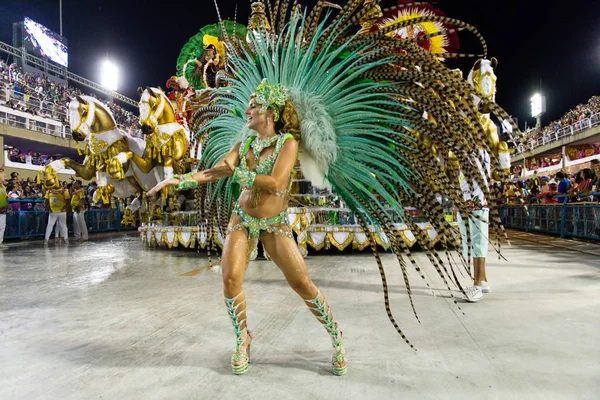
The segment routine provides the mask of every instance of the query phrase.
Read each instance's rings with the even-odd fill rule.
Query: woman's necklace
[[[253,150],[255,160],[255,164],[258,166],[259,161],[260,157],[260,153],[265,149],[273,145],[278,139],[280,135],[275,135],[265,139],[261,139],[257,137],[252,143],[251,146]]]
[[[260,160],[260,153],[265,149],[273,145],[278,139],[280,135],[276,135],[265,139],[261,139],[257,137],[255,139],[252,143],[251,146],[253,150],[255,165],[255,169],[258,168]],[[257,206],[260,199],[260,195],[261,191],[258,187],[252,187],[252,196],[250,204],[250,207],[255,209]]]

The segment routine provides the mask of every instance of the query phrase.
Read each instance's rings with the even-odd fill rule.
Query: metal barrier
[[[562,238],[570,237],[594,240],[600,240],[600,203],[566,203],[564,204],[524,205],[507,205],[499,206],[500,216],[505,227],[520,230],[558,235]]]
[[[4,239],[16,239],[37,238],[44,237],[48,221],[49,213],[47,210],[39,210],[40,206],[42,207],[46,200],[26,200],[9,200],[9,206],[7,210],[6,221],[6,229],[4,235]],[[87,209],[84,214],[89,233],[118,231],[127,230],[132,230],[138,228],[125,226],[121,226],[122,214],[120,208],[112,209]],[[73,234],[72,213],[67,212],[67,223],[69,234]],[[21,207],[29,207],[29,204],[33,204],[32,209],[24,209]],[[15,203],[19,203],[20,209],[16,209]]]

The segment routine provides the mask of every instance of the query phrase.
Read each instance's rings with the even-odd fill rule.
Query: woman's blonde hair
[[[292,102],[289,99],[285,101],[285,105],[280,108],[280,118],[275,124],[275,128],[278,134],[281,133],[288,133],[292,135],[296,141],[300,142],[301,138],[300,129],[300,123],[298,115]]]

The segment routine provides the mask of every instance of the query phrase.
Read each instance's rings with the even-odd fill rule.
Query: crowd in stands
[[[57,159],[54,156],[31,151],[24,152],[14,147],[8,149],[5,145],[5,150],[9,149],[8,150],[8,159],[13,162],[28,164],[33,165],[44,166],[48,165]]]
[[[527,131],[528,139],[530,148],[540,141],[544,144],[558,139],[558,133],[563,129],[573,125],[574,131],[586,128],[585,121],[592,117],[600,113],[600,96],[592,96],[587,103],[578,105],[573,109],[564,114],[559,120],[550,123],[540,131],[536,129],[531,129]],[[600,122],[600,117],[596,117],[591,123],[594,124]],[[520,152],[524,151],[524,147],[519,149]]]
[[[600,202],[600,162],[592,164],[592,168],[584,168],[574,174],[570,174],[560,171],[553,175],[538,176],[535,172],[533,177],[527,180],[521,180],[515,179],[511,182],[500,186],[499,188],[501,195],[499,202],[501,204],[516,205],[525,204],[552,204],[568,202]],[[521,172],[514,169],[515,177]]]
[[[68,121],[68,105],[72,97],[84,94],[77,88],[65,86],[59,83],[54,82],[45,75],[24,72],[14,64],[9,65],[0,58],[0,103],[17,110],[40,116],[47,117],[59,121],[66,125]],[[126,130],[137,129],[138,123],[137,116],[111,101],[100,100],[109,107],[119,127]],[[98,98],[93,93],[87,95]]]
[[[36,210],[43,211],[47,209],[47,205],[42,201],[38,201],[44,199],[45,189],[42,185],[37,183],[34,179],[29,178],[21,180],[18,172],[12,172],[5,183],[9,204],[9,211],[29,211]],[[97,187],[96,182],[92,182],[88,185],[83,187],[85,191],[85,201],[86,209],[95,208],[106,208],[111,205],[105,204],[95,198],[94,194]],[[75,179],[72,179],[71,182],[61,181],[61,187],[67,190],[71,190]],[[26,200],[32,200],[28,203]]]
[[[544,157],[537,160],[534,159],[530,162],[529,162],[527,166],[528,170],[535,170],[552,166],[558,165],[562,163],[562,157],[561,155],[558,159],[554,159],[550,157]]]
[[[574,161],[593,156],[600,155],[600,143],[594,143],[577,146],[567,147],[567,156],[569,161]],[[528,170],[534,170],[559,165],[563,162],[561,153],[551,157],[546,157],[534,158],[526,160],[525,164]]]

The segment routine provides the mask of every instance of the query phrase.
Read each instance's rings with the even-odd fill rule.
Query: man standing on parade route
[[[489,232],[489,210],[486,199],[481,188],[476,181],[470,183],[466,180],[462,171],[459,171],[459,180],[464,200],[470,203],[473,215],[466,222],[462,219],[460,213],[458,213],[458,221],[462,239],[463,250],[463,254],[465,258],[470,254],[473,259],[474,273],[474,282],[473,286],[465,288],[466,300],[470,302],[477,302],[483,298],[483,293],[490,293],[491,287],[487,281],[485,265],[488,250]],[[484,184],[489,187],[490,168],[490,156],[486,151],[480,148],[477,154],[470,157],[471,162],[475,164],[481,174]],[[469,229],[471,242],[469,250],[467,247],[467,229]]]
[[[73,214],[73,227],[75,240],[86,241],[88,240],[88,231],[85,219],[85,190],[82,188],[80,179],[73,182],[71,193],[71,206]]]
[[[49,238],[56,222],[58,221],[59,223],[61,235],[64,239],[67,245],[69,242],[68,237],[67,216],[66,212],[67,208],[67,202],[70,197],[68,190],[64,189],[59,185],[57,187],[47,190],[45,197],[47,200],[47,206],[50,210],[45,236],[44,245],[48,245]]]
[[[3,241],[6,224],[6,215],[8,204],[6,188],[4,184],[5,182],[5,176],[4,165],[0,165],[0,250],[7,248],[7,246],[3,244]]]

